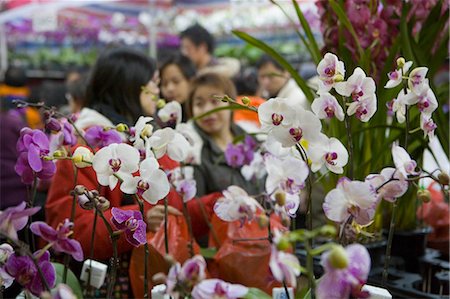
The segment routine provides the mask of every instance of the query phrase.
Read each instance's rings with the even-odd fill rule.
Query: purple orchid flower
[[[196,286],[194,288],[192,292],[192,297],[195,299],[201,299],[218,298],[231,299],[240,298],[244,296],[248,293],[248,288],[242,285],[238,284],[231,284],[223,281],[219,279],[208,279],[201,282]]]
[[[118,230],[124,231],[127,241],[134,246],[137,247],[146,243],[147,242],[146,235],[146,224],[143,220],[141,213],[137,211],[122,210],[117,208],[112,208],[111,210],[112,216],[111,221],[115,228]]]
[[[20,175],[24,184],[30,185],[33,181],[35,175],[39,178],[45,180],[51,178],[57,170],[54,162],[45,160],[44,157],[49,154],[49,139],[41,130],[33,130],[29,128],[23,128],[20,133],[20,136],[16,146],[19,157],[16,163],[15,168],[16,173]]]
[[[64,121],[63,124],[62,134],[63,138],[63,145],[68,145],[73,146],[77,144],[77,138],[74,133],[74,129],[72,125],[66,121]]]
[[[113,130],[106,130],[101,126],[93,126],[86,130],[85,135],[86,140],[88,141],[91,146],[96,147],[102,148],[111,144],[116,143],[121,143],[122,139],[120,135],[117,131]]]
[[[23,202],[17,206],[8,208],[4,211],[0,211],[0,232],[4,234],[13,240],[17,240],[17,232],[23,229],[26,225],[28,221],[28,217],[34,214],[40,210],[40,207],[30,208],[26,209],[26,204],[27,203]]]
[[[247,135],[244,140],[243,146],[244,152],[245,162],[244,160],[244,165],[248,165],[253,161],[254,157],[254,153],[257,147],[257,143],[253,137]]]
[[[12,254],[5,265],[5,269],[8,274],[15,278],[18,283],[24,287],[34,295],[39,296],[44,290],[44,285],[33,261],[29,256],[19,256],[15,254]],[[50,255],[48,251],[42,252],[40,251],[36,251],[33,257],[38,258],[37,263],[43,274],[44,278],[47,282],[50,288],[54,287],[56,280],[56,272],[54,266],[50,262]]]
[[[243,152],[243,148],[241,144],[237,145],[231,143],[227,145],[227,147],[224,153],[226,162],[230,167],[234,168],[238,168],[244,165],[245,157]]]
[[[354,298],[367,298],[369,294],[362,290],[362,286],[366,283],[370,269],[371,262],[369,253],[365,247],[359,244],[351,244],[344,249],[342,247],[326,252],[322,255],[322,266],[324,267],[325,273],[320,280],[316,292],[317,299],[332,298],[349,298],[350,294]]]
[[[47,223],[39,221],[38,222],[34,222],[30,225],[30,229],[35,235],[39,236],[48,242],[52,244],[53,249],[57,252],[63,252],[71,255],[75,260],[79,261],[83,261],[83,252],[80,243],[76,240],[68,238],[73,232],[72,228],[74,224],[67,219],[65,219],[64,223],[59,224],[56,230],[48,225]]]

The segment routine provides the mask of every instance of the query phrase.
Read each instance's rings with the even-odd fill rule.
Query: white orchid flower
[[[312,110],[319,119],[323,119],[335,117],[339,120],[343,122],[345,116],[342,108],[338,102],[336,98],[329,93],[325,92],[320,94],[319,97],[314,100],[311,106]]]
[[[354,114],[357,118],[363,122],[368,122],[370,119],[375,113],[377,109],[377,102],[375,94],[372,94],[365,98],[351,103],[347,110],[347,114],[350,116]]]
[[[132,131],[134,131],[134,136],[131,141],[133,142],[133,146],[139,150],[143,150],[145,148],[144,144],[146,139],[152,135],[153,131],[153,125],[147,123],[153,120],[153,118],[151,117],[147,117],[141,116],[137,121]]]
[[[292,195],[297,195],[304,187],[306,178],[308,177],[309,171],[307,164],[303,161],[297,158],[289,156],[281,160],[275,157],[271,156],[266,159],[267,178],[265,185],[268,194],[274,194],[278,190],[285,192]]]
[[[248,195],[246,191],[241,188],[237,186],[232,185],[222,192],[224,196],[218,199],[214,206],[214,211],[219,218],[225,221],[231,222],[232,221],[240,220],[242,225],[246,221],[251,221],[256,213],[257,209],[263,209],[261,205],[253,198]]]
[[[178,132],[170,128],[165,128],[155,131],[153,134],[148,140],[150,147],[157,159],[161,158],[166,153],[172,160],[180,162],[185,160],[189,152],[190,145],[186,138]]]
[[[159,110],[157,114],[161,121],[166,124],[172,127],[174,127],[180,123],[182,119],[182,108],[180,103],[176,101],[173,101],[168,103],[160,110]]]
[[[348,160],[348,154],[347,150],[341,142],[337,139],[333,137],[329,139],[325,134],[321,134],[322,137],[318,143],[311,143],[308,149],[308,157],[312,162],[311,167],[311,171],[316,172],[321,169],[324,164],[327,169],[334,173],[339,174],[343,174],[343,167],[347,164]]]
[[[424,137],[428,136],[429,139],[433,139],[435,135],[434,136],[434,132],[437,127],[437,126],[431,118],[432,117],[426,114],[422,114],[420,117],[420,127],[423,131],[424,133]]]
[[[290,104],[288,100],[283,98],[272,98],[262,104],[258,108],[258,116],[263,130],[270,130],[275,127],[281,126],[282,127],[286,127],[292,124],[296,116],[295,110],[294,106]]]
[[[327,218],[333,221],[340,223],[345,222],[351,214],[357,223],[361,225],[367,224],[372,220],[374,213],[374,209],[377,202],[377,197],[371,185],[366,182],[356,181],[352,181],[345,177],[342,177],[339,181],[335,189],[331,190],[326,196],[323,205],[323,209]]]
[[[249,165],[243,165],[241,169],[241,173],[246,180],[249,181],[255,179],[262,179],[266,174],[266,172],[264,160],[260,152],[256,152],[254,153],[254,157],[253,159]]]
[[[412,160],[410,156],[406,150],[402,147],[397,145],[393,145],[392,148],[392,155],[395,167],[404,177],[408,177],[408,174],[416,175],[417,173],[415,169],[417,165],[416,161]]]
[[[140,155],[137,149],[127,144],[110,144],[110,145],[99,150],[95,155],[92,161],[92,165],[97,175],[98,182],[103,186],[109,186],[112,191],[115,188],[118,182],[117,176],[124,180],[130,179],[133,173],[139,169],[139,165]]]
[[[375,81],[371,78],[366,76],[365,72],[361,68],[357,67],[354,71],[354,73],[350,76],[346,82],[338,82],[335,86],[335,90],[340,94],[347,97],[351,97],[353,101],[359,101],[367,97],[374,95],[376,90]]]
[[[78,146],[72,155],[72,159],[74,163],[77,168],[81,168],[90,167],[92,164],[93,159],[94,155],[90,149],[86,147],[82,146]]]
[[[388,76],[389,80],[384,87],[388,89],[393,88],[397,86],[402,83],[403,77],[402,79],[402,74],[405,75],[408,71],[412,65],[412,61],[408,61],[403,65],[402,69],[398,69],[394,71],[389,73]]]
[[[372,174],[366,177],[365,182],[368,182],[377,191],[379,197],[384,199],[390,202],[394,202],[396,198],[398,198],[405,194],[408,188],[408,183],[403,175],[398,171],[395,168],[389,167],[383,169],[380,174]]]
[[[397,121],[400,123],[404,123],[406,119],[406,103],[404,102],[405,94],[404,90],[402,89],[399,93],[397,97],[398,98],[393,99],[392,106],[392,112],[396,114]]]
[[[422,89],[427,86],[428,86],[428,79],[426,79],[427,71],[428,73],[428,68],[426,67],[417,67],[412,70],[409,75],[408,80],[408,88],[414,92],[415,93],[419,94]]]
[[[420,88],[416,88],[416,92],[409,90],[406,95],[402,92],[402,100],[405,104],[410,105],[417,104],[418,109],[424,114],[429,116],[438,108],[438,103],[434,93],[428,85],[424,85]]]
[[[339,77],[343,78],[345,74],[345,67],[343,62],[339,60],[337,56],[331,53],[326,53],[323,58],[319,63],[317,67],[317,72],[322,83],[319,86],[319,90],[324,91],[329,91],[335,84],[335,80]]]
[[[138,176],[125,178],[120,187],[121,191],[128,194],[136,194],[142,197],[143,199],[152,204],[156,204],[160,200],[164,198],[169,193],[170,187],[168,179],[164,171],[159,168],[159,164],[155,158],[149,157],[141,162],[139,170],[140,175]]]

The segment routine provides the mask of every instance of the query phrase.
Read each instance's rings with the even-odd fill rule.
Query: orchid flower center
[[[272,116],[272,121],[273,125],[277,126],[280,125],[284,118],[282,115],[275,113],[273,113]]]
[[[196,281],[198,278],[200,270],[199,265],[196,263],[190,263],[187,268],[186,271],[186,278],[192,281]]]
[[[327,115],[328,118],[330,118],[334,117],[335,113],[334,108],[331,106],[327,106],[324,110]]]
[[[397,80],[399,77],[399,75],[397,71],[392,71],[394,72],[390,72],[388,75],[388,78],[391,80]]]
[[[27,272],[22,273],[17,279],[20,285],[27,285],[32,279],[35,275],[29,271],[25,271]]]
[[[138,220],[133,217],[131,217],[127,220],[126,220],[125,224],[129,230],[134,231],[137,229],[138,225]]]
[[[418,164],[414,161],[412,160],[410,161],[405,163],[404,167],[405,167],[406,172],[411,174],[412,173],[413,173],[417,165]]]
[[[355,113],[357,118],[360,119],[365,115],[369,112],[368,111],[366,107],[362,106],[357,109],[356,113]]]
[[[325,159],[327,162],[328,163],[332,165],[336,165],[336,162],[333,160],[336,160],[338,156],[336,152],[330,152],[325,155]]]
[[[424,125],[425,130],[428,132],[434,131],[437,127],[437,126],[431,119],[427,121]]]
[[[148,182],[141,180],[140,180],[137,185],[137,194],[141,196],[142,194],[150,188],[150,186]]]
[[[303,132],[301,128],[291,128],[289,131],[289,133],[297,142],[300,141],[303,135]]]
[[[290,178],[288,178],[282,182],[280,186],[282,190],[290,194],[294,194],[299,192],[303,187],[304,186],[296,184],[294,180]]]
[[[110,164],[112,171],[113,169],[113,173],[114,172],[120,171],[119,170],[121,166],[121,160],[119,159],[110,159],[109,162],[109,166]]]
[[[364,94],[364,93],[359,87],[358,89],[354,91],[351,95],[351,96],[354,102],[355,101],[359,101],[359,98],[363,96]],[[359,88],[359,92],[358,90]]]
[[[427,97],[423,98],[419,101],[417,105],[419,110],[422,111],[429,107],[430,106],[430,102]]]
[[[422,80],[422,76],[418,74],[417,74],[413,76],[412,75],[411,81],[414,87],[415,86],[420,84]]]
[[[335,75],[335,68],[333,67],[327,67],[326,69],[325,67],[324,73],[325,73],[327,77],[331,77]]]
[[[214,291],[215,296],[219,296],[219,298],[223,298],[227,294],[226,289],[222,287],[221,283],[217,282],[215,286]]]

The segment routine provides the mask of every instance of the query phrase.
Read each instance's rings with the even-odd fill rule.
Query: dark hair
[[[196,76],[196,69],[194,65],[191,60],[187,57],[179,53],[175,53],[164,60],[159,69],[160,75],[161,77],[165,68],[166,68],[170,65],[174,64],[177,65],[184,77],[188,80]]]
[[[81,74],[80,77],[70,82],[66,83],[66,90],[72,97],[75,102],[79,103],[83,107],[84,107],[86,99],[86,90],[88,82],[88,78],[87,74]]]
[[[154,75],[156,68],[155,62],[149,57],[142,53],[132,49],[126,48],[115,48],[109,50],[99,57],[92,71],[90,79],[87,87],[86,98],[86,106],[94,109],[100,104],[108,106],[118,114],[124,116],[130,121],[135,121],[143,112],[140,101],[140,95],[143,87],[147,85]]]
[[[273,64],[275,67],[281,71],[282,71],[286,70],[274,59],[270,56],[266,54],[263,54],[258,61],[257,60],[256,66],[258,70],[264,66],[269,63]]]
[[[11,66],[6,70],[4,79],[4,83],[9,86],[16,87],[22,87],[26,86],[27,82],[27,78],[25,70],[23,68],[15,66]]]
[[[193,42],[197,47],[204,43],[206,44],[208,52],[211,54],[213,53],[215,46],[215,42],[213,37],[205,28],[198,24],[196,24],[192,26],[181,32],[180,37],[181,39],[186,38],[187,38]]]
[[[190,119],[193,115],[192,110],[192,105],[193,97],[197,89],[201,86],[211,86],[215,87],[224,91],[224,94],[234,99],[237,96],[235,87],[232,81],[226,77],[215,73],[205,73],[195,78],[191,84],[191,88],[188,101],[187,102],[187,114]]]
[[[248,67],[244,69],[233,79],[233,80],[237,90],[238,95],[244,95],[249,96],[256,95],[259,86],[258,82],[258,78],[256,69],[252,67]]]

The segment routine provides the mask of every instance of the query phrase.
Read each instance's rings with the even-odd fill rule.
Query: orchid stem
[[[144,245],[144,298],[148,298],[149,297],[148,292],[148,260],[149,252],[148,243],[147,241]],[[135,196],[137,201],[139,205],[140,211],[142,215],[143,219],[145,219],[144,210],[144,204],[142,200],[137,196]],[[166,200],[165,198],[165,202],[166,204]]]
[[[164,199],[164,233],[165,251],[166,255],[169,254],[168,234],[168,200],[166,196]]]
[[[94,214],[93,228],[92,229],[90,245],[90,252],[89,256],[90,262],[89,268],[88,279],[86,283],[87,285],[86,292],[88,292],[89,293],[92,287],[91,286],[91,282],[92,266],[92,262],[94,251],[95,231],[96,231],[97,219],[98,214],[97,209],[95,209]]]
[[[67,282],[67,275],[69,264],[71,259],[71,255],[67,254],[65,254],[64,261],[63,284]],[[73,198],[71,210],[71,213],[70,222],[74,223],[76,205],[77,197],[77,195],[73,192],[72,194]],[[74,186],[78,185],[77,184],[78,172],[78,168],[74,167]]]
[[[387,281],[388,275],[388,269],[390,261],[391,255],[392,244],[394,231],[395,231],[395,218],[396,214],[397,202],[394,202],[393,205],[391,217],[390,225],[387,243],[386,251],[385,255],[385,259],[382,277],[382,285],[385,286]]]
[[[352,181],[353,179],[353,145],[351,127],[351,123],[348,115],[346,113],[345,116],[344,120],[347,136],[347,147],[349,155],[348,162],[348,176]],[[346,103],[345,99],[344,98],[344,103]]]
[[[194,256],[193,245],[193,236],[191,220],[190,216],[188,211],[186,202],[183,201],[183,210],[186,220],[188,227],[189,234],[190,238],[190,243],[189,248],[190,256],[192,257]]]
[[[34,252],[35,250],[35,241],[34,234],[30,234],[29,232],[29,228],[32,221],[32,215],[28,217],[27,227],[25,230],[25,238],[30,245],[31,247],[31,251]],[[32,188],[31,193],[31,195],[29,199],[28,206],[29,208],[33,208],[34,204],[34,200],[36,196],[37,190],[37,183],[38,185],[37,177],[38,176],[34,175]]]
[[[311,253],[312,249],[310,245],[309,240],[308,239],[306,243],[305,241],[305,247],[307,255],[307,264],[308,280],[308,284],[311,291],[311,299],[315,299],[315,282],[314,271],[313,256]]]
[[[290,295],[286,284],[285,280],[283,280],[283,286],[286,294],[286,298],[289,299],[290,299]]]

